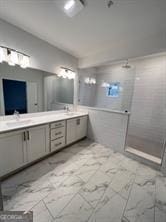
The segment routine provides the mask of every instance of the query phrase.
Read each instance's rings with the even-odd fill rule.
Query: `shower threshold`
[[[162,161],[161,158],[156,157],[152,155],[148,154],[138,150],[131,147],[126,147],[125,151],[131,154],[133,154],[139,157],[149,161],[153,163],[161,166]]]

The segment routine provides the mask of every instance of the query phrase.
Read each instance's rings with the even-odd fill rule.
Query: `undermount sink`
[[[7,126],[12,127],[24,125],[31,123],[33,121],[30,119],[26,119],[28,120],[20,120],[10,121],[6,123]]]
[[[65,113],[63,114],[69,116],[73,116],[77,113],[71,112],[67,112],[69,113]]]

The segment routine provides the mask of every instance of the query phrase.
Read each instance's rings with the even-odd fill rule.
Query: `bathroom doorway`
[[[38,87],[36,82],[24,81],[20,80],[2,79],[3,97],[3,104],[4,114],[7,115],[12,115],[16,109],[20,114],[30,113],[33,113],[38,112]]]
[[[26,86],[26,82],[24,81],[11,80],[7,79],[4,79],[2,80],[3,84],[3,89],[4,101],[4,105],[5,115],[11,115],[13,114],[16,109],[20,114],[27,113],[27,99]]]

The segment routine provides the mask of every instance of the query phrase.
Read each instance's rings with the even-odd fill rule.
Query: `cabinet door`
[[[77,141],[78,140],[85,137],[87,134],[87,116],[84,116],[79,118],[76,120],[77,127],[76,132]]]
[[[24,155],[24,153],[26,146],[25,136],[24,131],[14,131],[16,132],[1,134],[0,137],[0,176],[2,176],[11,172],[19,168],[25,164]]]
[[[69,144],[75,142],[77,140],[76,133],[76,119],[69,119],[71,120],[67,120],[67,142],[66,140],[67,144]]]
[[[49,153],[49,126],[47,125],[42,125],[44,126],[35,127],[28,129],[27,130],[27,162],[31,162],[40,158],[44,156]]]

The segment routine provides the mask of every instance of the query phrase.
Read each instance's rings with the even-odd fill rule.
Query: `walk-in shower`
[[[165,56],[148,59],[141,61],[136,64],[135,75],[135,80],[132,100],[131,107],[131,112],[128,129],[127,142],[126,147],[129,152],[133,149],[138,151],[149,155],[155,157],[155,159],[161,159],[164,151],[165,145],[165,118],[166,88],[166,79],[165,60]]]

